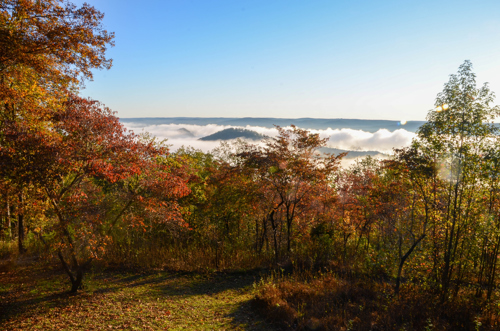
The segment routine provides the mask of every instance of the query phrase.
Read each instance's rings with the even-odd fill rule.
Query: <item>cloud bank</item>
[[[123,123],[127,128],[137,133],[144,131],[162,139],[167,138],[173,152],[182,146],[190,146],[203,151],[207,152],[219,146],[220,142],[216,141],[200,141],[198,139],[228,128],[241,128],[254,131],[270,137],[275,137],[278,133],[275,128],[268,128],[256,126],[228,126],[212,124],[206,125],[174,124],[146,125],[137,123]],[[381,129],[373,133],[360,130],[346,129],[329,129],[323,130],[309,130],[313,133],[317,133],[323,138],[329,138],[327,145],[329,147],[347,150],[366,151],[377,151],[381,153],[390,154],[393,148],[399,148],[410,145],[412,139],[416,136],[415,133],[400,129],[391,132],[385,129]]]

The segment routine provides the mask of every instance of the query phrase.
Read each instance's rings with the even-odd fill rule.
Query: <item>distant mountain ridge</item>
[[[228,140],[240,138],[257,141],[267,138],[267,136],[258,133],[254,131],[238,128],[229,128],[217,132],[213,134],[200,138],[199,140],[205,141]]]
[[[409,121],[404,124],[398,121],[386,120],[343,119],[345,118],[331,119],[309,118],[288,119],[290,118],[266,118],[246,117],[240,118],[202,117],[139,117],[137,118],[120,118],[121,123],[133,123],[142,124],[146,126],[152,125],[169,124],[205,125],[212,124],[230,126],[259,126],[268,128],[272,128],[275,124],[284,127],[293,124],[301,128],[322,130],[330,128],[333,129],[346,129],[361,130],[373,133],[381,129],[386,129],[391,132],[400,129],[404,129],[410,132],[416,132],[420,126],[426,121]]]
[[[387,154],[376,151],[356,151],[340,149],[328,147],[323,147],[318,150],[323,153],[327,153],[337,155],[343,153],[348,153],[347,158],[353,158],[369,156],[375,157],[382,156],[387,157],[388,155]]]

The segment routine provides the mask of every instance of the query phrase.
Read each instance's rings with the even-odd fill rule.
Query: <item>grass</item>
[[[439,296],[421,285],[408,283],[403,285],[399,296],[394,295],[393,284],[361,275],[341,276],[332,272],[323,273],[307,272],[301,272],[289,275],[276,274],[260,281],[256,295],[256,305],[267,318],[286,329],[305,330],[367,330],[416,330],[500,330],[500,300],[497,293],[491,303],[475,296],[473,291],[462,291],[458,296],[443,304],[439,303]]]
[[[75,295],[68,294],[69,285],[65,275],[61,272],[59,266],[26,264],[13,266],[7,271],[0,272],[0,330],[200,330],[274,330],[252,308],[252,300],[254,296],[254,284],[257,278],[256,274],[233,273],[221,274],[178,273],[161,271],[141,273],[125,271],[102,271],[88,274],[84,289]]]
[[[439,297],[421,284],[408,282],[402,285],[400,296],[394,295],[393,285],[389,280],[365,273],[330,271],[317,272],[312,269],[276,270],[263,277],[256,272],[181,272],[139,268],[131,269],[95,269],[86,275],[85,288],[76,294],[69,294],[69,281],[58,264],[40,263],[32,259],[13,257],[9,260],[0,261],[0,330],[264,330],[367,330],[465,330],[500,330],[500,291],[496,291],[493,299],[489,302],[475,296],[472,290],[463,291],[444,305],[439,304]]]

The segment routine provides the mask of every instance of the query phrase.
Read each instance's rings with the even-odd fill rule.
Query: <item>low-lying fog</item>
[[[381,129],[372,133],[361,130],[347,129],[308,129],[313,133],[319,133],[322,138],[329,138],[327,147],[344,150],[357,151],[371,151],[370,155],[374,155],[377,157],[387,157],[387,154],[391,154],[393,148],[399,148],[410,145],[411,141],[415,137],[415,133],[402,129],[391,131],[385,129]],[[253,131],[269,137],[275,137],[278,133],[276,129],[258,126],[236,126],[212,124],[204,125],[182,124],[164,124],[152,125],[143,123],[125,122],[125,126],[136,133],[147,132],[159,138],[167,138],[173,152],[182,146],[190,146],[205,152],[210,151],[220,145],[220,141],[201,141],[200,138],[208,136],[228,128],[240,128]],[[344,162],[344,166],[352,163],[353,156],[346,158],[352,160]],[[378,156],[375,152],[381,153]]]

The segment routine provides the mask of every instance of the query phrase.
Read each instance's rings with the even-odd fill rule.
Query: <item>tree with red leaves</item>
[[[277,127],[278,133],[277,137],[266,142],[264,147],[254,146],[249,146],[247,151],[239,155],[244,161],[244,166],[252,173],[260,188],[261,204],[266,211],[266,221],[271,225],[276,263],[278,262],[280,253],[280,238],[284,235],[286,243],[286,250],[290,253],[294,226],[297,216],[301,214],[315,198],[313,193],[324,185],[329,185],[332,175],[337,171],[340,161],[344,154],[336,156],[330,155],[320,155],[318,149],[326,145],[327,139],[320,138],[318,134],[313,134],[306,130],[298,128],[292,125],[290,129]],[[287,229],[285,233],[280,233],[283,226]]]
[[[63,108],[70,95],[78,90],[84,81],[93,77],[92,69],[110,69],[112,61],[104,55],[108,46],[113,46],[114,34],[105,30],[102,24],[103,14],[88,4],[78,6],[66,0],[0,0],[0,152],[3,156],[0,165],[3,181],[9,183],[11,196],[15,196],[18,214],[19,244],[19,251],[24,252],[22,239],[24,231],[23,208],[32,177],[37,177],[35,172],[40,171],[44,172],[44,157],[52,158],[50,150],[58,138],[54,134],[53,115]],[[12,159],[17,156],[17,160]]]
[[[32,169],[26,173],[19,173],[19,177],[41,188],[50,203],[50,208],[47,212],[53,218],[52,231],[46,241],[57,254],[71,281],[71,291],[76,292],[81,286],[84,272],[92,260],[101,258],[106,246],[111,239],[110,235],[114,227],[121,222],[136,226],[143,226],[143,216],[154,215],[156,221],[175,221],[183,224],[176,200],[189,193],[186,183],[186,176],[181,165],[169,163],[167,149],[155,144],[153,140],[145,141],[131,132],[127,132],[110,110],[95,101],[74,96],[65,103],[65,109],[57,113],[54,119],[52,139],[37,139],[28,133],[22,135],[16,130],[12,137],[12,154],[6,153],[1,154],[4,163],[10,162],[14,166],[21,158],[17,153],[21,151],[30,156],[29,163],[20,169]]]

